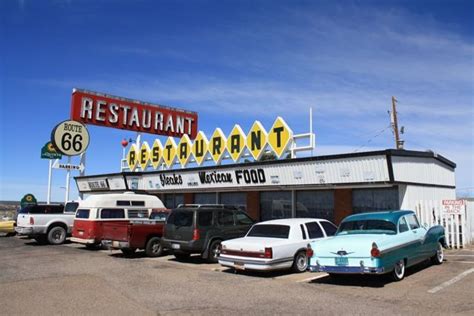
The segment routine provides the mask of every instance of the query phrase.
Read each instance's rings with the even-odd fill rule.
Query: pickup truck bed
[[[138,249],[145,249],[146,256],[155,257],[160,256],[163,251],[161,244],[161,240],[164,224],[164,220],[158,220],[147,219],[143,220],[132,220],[129,222],[119,222],[103,223],[103,239],[102,243],[109,248],[121,249],[125,256],[133,254]]]

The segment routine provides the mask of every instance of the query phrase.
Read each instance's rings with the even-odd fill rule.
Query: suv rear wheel
[[[211,263],[217,263],[218,261],[219,247],[220,249],[221,241],[219,240],[215,240],[209,245],[208,256],[207,261]]]
[[[53,245],[58,245],[64,243],[64,242],[66,238],[66,231],[63,227],[59,226],[54,226],[56,227],[51,228],[47,236],[48,242]]]

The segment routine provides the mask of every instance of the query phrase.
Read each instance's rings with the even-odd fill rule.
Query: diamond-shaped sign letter
[[[281,117],[277,117],[277,118],[268,133],[268,142],[270,146],[279,159],[288,148],[292,142],[293,138],[293,133],[286,123]]]
[[[163,160],[163,147],[159,139],[155,139],[155,140],[151,149],[150,154],[150,160],[152,165],[154,169],[157,169],[162,162]]]
[[[258,121],[255,121],[250,130],[247,136],[246,140],[247,148],[250,153],[255,160],[259,160],[264,152],[267,144],[268,135],[262,124]]]
[[[209,146],[209,142],[207,138],[203,132],[199,130],[199,132],[194,140],[194,142],[192,146],[192,152],[195,160],[198,165],[202,164],[205,158],[208,151]]]
[[[134,171],[138,164],[139,160],[139,152],[137,148],[136,144],[132,144],[128,153],[127,154],[127,163],[130,170],[130,171]]]
[[[177,146],[173,138],[174,137],[168,137],[168,138],[163,148],[163,160],[168,168],[170,168],[173,164],[176,157],[177,147]]]
[[[143,142],[140,149],[140,156],[139,163],[142,171],[144,171],[147,167],[149,163],[150,154],[150,150],[149,146],[147,142]]]
[[[188,135],[184,134],[181,138],[177,148],[177,158],[180,163],[182,167],[186,167],[188,163],[192,153],[192,143]]]
[[[211,156],[216,164],[220,163],[224,155],[224,153],[226,146],[226,138],[224,134],[220,128],[217,128],[214,132],[209,142],[209,151]]]
[[[226,146],[228,152],[234,162],[237,162],[241,157],[244,151],[246,144],[246,138],[245,134],[242,129],[239,125],[235,125],[228,137],[227,139]]]

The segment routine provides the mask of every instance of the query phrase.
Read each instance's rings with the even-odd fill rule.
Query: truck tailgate
[[[104,240],[127,241],[128,241],[128,230],[129,222],[127,221],[122,221],[118,222],[103,222],[103,227],[102,225],[103,233],[102,239]]]

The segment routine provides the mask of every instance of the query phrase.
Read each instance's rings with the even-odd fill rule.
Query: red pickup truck
[[[163,234],[163,230],[166,219],[169,213],[167,212],[156,212],[151,214],[149,219],[137,220],[132,220],[129,222],[104,222],[103,227],[103,237],[102,244],[109,248],[120,249],[126,257],[134,254],[137,249],[145,249],[146,256],[153,257],[160,256],[163,252],[163,248],[161,244],[161,238]]]

